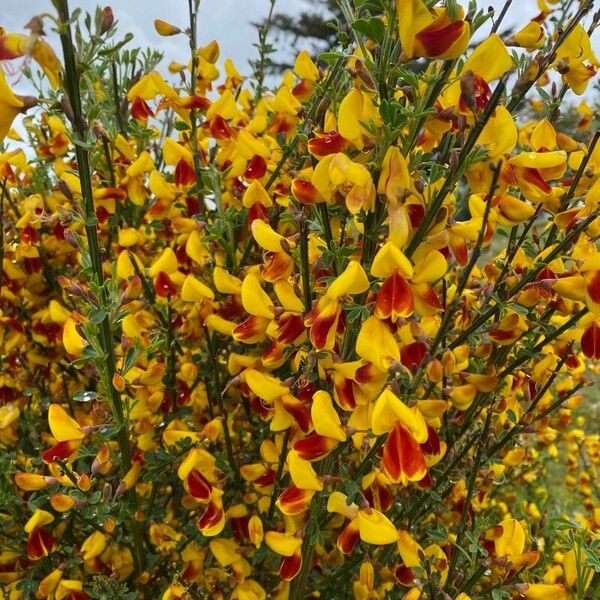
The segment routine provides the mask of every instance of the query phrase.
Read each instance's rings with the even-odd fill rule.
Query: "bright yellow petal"
[[[492,34],[485,39],[482,43],[478,44],[476,48],[467,59],[463,67],[463,72],[471,70],[476,75],[480,76],[488,83],[499,78],[514,66],[512,59],[508,51],[501,38],[496,34]]]
[[[253,273],[248,273],[244,279],[241,290],[242,302],[245,310],[250,314],[268,319],[272,319],[274,315],[273,308],[273,302],[268,295],[262,288],[259,277]]]
[[[344,295],[348,294],[352,295],[361,293],[365,291],[369,288],[369,280],[361,264],[357,261],[350,261],[345,269],[327,289],[326,296],[333,300],[337,299]]]
[[[302,539],[292,534],[273,531],[268,531],[265,535],[264,540],[271,550],[280,555],[289,557],[295,554],[300,548],[302,544]]]
[[[192,302],[200,302],[206,299],[214,299],[214,294],[212,290],[198,279],[192,274],[186,275],[186,277],[182,287],[181,294],[182,300]]]
[[[378,511],[373,509],[364,510],[359,510],[358,517],[358,524],[360,536],[363,541],[370,544],[379,545],[391,544],[398,540],[398,532],[390,520],[385,515]]]
[[[68,415],[61,405],[53,403],[49,405],[48,414],[48,418],[49,426],[53,436],[58,442],[74,440],[80,440],[84,438],[84,434],[80,426],[77,421]]]
[[[387,326],[376,317],[372,316],[367,319],[362,325],[356,343],[356,351],[359,356],[365,360],[374,364],[381,372],[386,372],[392,363],[400,359],[400,354],[399,347],[393,335]],[[375,339],[378,343],[373,343]]]
[[[63,345],[68,354],[75,356],[80,356],[83,349],[87,344],[87,341],[77,332],[76,323],[70,316],[65,322],[63,328],[63,335],[62,337]]]
[[[313,402],[311,408],[311,416],[315,430],[318,434],[326,437],[335,439],[341,442],[346,441],[346,434],[342,428],[339,416],[334,407],[330,394],[325,391],[317,391],[313,396]]]
[[[295,486],[299,489],[321,491],[323,488],[323,483],[318,477],[310,462],[301,458],[295,450],[291,450],[288,455],[287,460],[289,470],[291,478]]]
[[[386,242],[377,253],[373,262],[371,269],[371,275],[380,278],[388,278],[394,271],[398,270],[405,278],[409,279],[413,277],[414,270],[412,265],[409,260],[396,245],[391,242]]]
[[[385,389],[376,401],[373,409],[372,420],[372,430],[374,434],[379,435],[389,432],[393,427],[396,421],[398,421],[411,432],[417,442],[423,443],[428,439],[427,426],[424,417],[416,407],[410,408],[389,389]]]

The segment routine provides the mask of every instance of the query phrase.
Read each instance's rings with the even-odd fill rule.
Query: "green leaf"
[[[88,317],[91,322],[97,325],[103,322],[107,315],[107,314],[104,310],[95,308],[88,313]]]
[[[74,394],[73,399],[76,402],[80,402],[84,403],[92,401],[98,399],[98,393],[94,391],[79,391]]]
[[[345,494],[347,495],[346,504],[349,505],[353,502],[356,496],[360,490],[359,486],[355,480],[349,480],[344,482],[343,486]]]
[[[352,24],[352,28],[357,32],[376,42],[381,42],[385,33],[385,26],[382,20],[376,17],[373,17],[368,19],[358,19]]]
[[[318,55],[317,59],[320,61],[325,62],[329,64],[335,64],[339,60],[344,60],[348,57],[344,54],[339,52],[323,52]]]
[[[191,129],[190,125],[183,121],[176,121],[174,124],[174,128],[178,131],[186,131]]]

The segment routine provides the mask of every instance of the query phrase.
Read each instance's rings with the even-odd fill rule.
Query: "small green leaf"
[[[355,31],[364,35],[371,40],[377,42],[381,42],[385,33],[385,26],[382,20],[376,17],[373,17],[368,19],[357,19],[352,25],[352,27]]]
[[[100,309],[92,309],[88,314],[89,320],[96,325],[102,323],[107,316],[107,314],[104,310]]]
[[[73,399],[76,402],[80,402],[84,403],[92,401],[98,399],[98,393],[94,391],[79,391],[74,394]]]

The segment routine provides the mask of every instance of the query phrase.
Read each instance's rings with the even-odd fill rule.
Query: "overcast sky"
[[[268,12],[269,0],[201,0],[198,22],[198,41],[200,45],[214,39],[219,40],[222,58],[231,57],[242,73],[248,73],[247,59],[255,57],[256,50],[252,44],[256,42],[257,34],[251,22],[260,21]],[[70,9],[78,7],[91,13],[97,5],[110,5],[118,22],[121,35],[129,31],[133,33],[135,42],[142,47],[150,46],[164,50],[166,63],[172,60],[187,60],[187,46],[182,37],[162,38],[153,29],[153,19],[160,18],[183,28],[187,25],[187,0],[106,0],[102,2],[95,0],[70,0]],[[25,23],[34,15],[46,12],[54,12],[50,0],[0,0],[0,25],[9,31],[22,31]],[[515,0],[505,22],[517,22],[525,24],[529,18],[537,13],[537,3],[533,0]],[[276,11],[292,13],[307,5],[303,0],[277,0]],[[491,5],[497,7],[503,4],[503,0],[493,0],[486,2],[479,2],[481,6]],[[50,36],[49,25],[46,30]]]
[[[131,31],[135,36],[129,47],[135,44],[144,47],[149,46],[163,50],[165,66],[172,60],[187,62],[189,55],[189,49],[183,36],[168,38],[161,37],[154,31],[153,22],[158,17],[184,29],[187,25],[187,0],[97,0],[70,0],[70,9],[77,7],[92,13],[97,5],[110,5],[119,24],[120,37]],[[256,58],[256,49],[252,46],[257,40],[256,30],[251,24],[265,17],[269,8],[269,0],[201,0],[198,22],[198,44],[202,45],[214,39],[218,39],[221,49],[221,61],[229,56],[244,75],[249,73],[248,59]],[[9,31],[23,32],[23,25],[34,15],[54,11],[50,0],[0,0],[0,25]],[[524,25],[539,12],[536,0],[514,0],[504,22],[506,26]],[[310,6],[305,0],[277,0],[276,11],[293,13]],[[505,0],[478,0],[479,7],[492,6],[499,12]],[[15,85],[16,93],[30,93],[23,79]],[[51,32],[51,26],[47,24],[46,28],[51,43],[59,51],[56,35]],[[597,34],[594,45],[599,55],[600,43]],[[467,0],[462,0],[462,4],[467,6]]]

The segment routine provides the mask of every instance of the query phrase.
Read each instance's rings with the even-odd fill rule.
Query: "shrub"
[[[498,35],[504,14],[425,0],[339,0],[347,24],[339,26],[339,45],[315,61],[304,51],[272,91],[265,76],[270,51],[263,28],[253,78],[244,78],[228,60],[220,76],[218,42],[198,45],[195,31],[199,1],[189,0],[189,25],[156,21],[156,33],[190,42],[191,62],[158,70],[159,53],[127,48],[132,36],[118,37],[110,7],[82,18],[62,0],[53,0],[57,14],[32,18],[29,36],[0,32],[0,59],[34,59],[45,72],[34,99],[17,96],[0,73],[0,135],[11,140],[0,157],[3,280],[0,431],[2,469],[0,578],[5,598],[335,598],[503,598],[552,599],[597,597],[600,581],[599,437],[585,429],[587,366],[600,357],[600,262],[598,257],[600,172],[597,120],[585,102],[576,137],[556,125],[566,93],[584,94],[597,69],[589,38],[600,20],[590,1],[543,4],[543,13],[512,35]],[[44,25],[60,33],[61,59],[44,39]],[[39,105],[24,121],[25,140],[10,128],[15,116]]]

